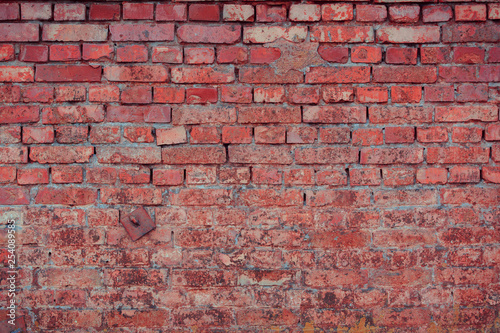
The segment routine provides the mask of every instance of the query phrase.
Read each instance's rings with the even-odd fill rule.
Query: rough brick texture
[[[234,1],[9,1],[0,2],[0,244],[1,274],[0,321],[7,318],[8,218],[17,223],[17,317],[23,315],[29,332],[250,332],[445,333],[500,332],[500,6],[496,0]],[[133,243],[118,221],[140,205],[155,219],[157,229]]]

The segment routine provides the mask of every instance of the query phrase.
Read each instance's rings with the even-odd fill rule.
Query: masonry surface
[[[392,332],[500,332],[500,120],[500,2],[477,2],[378,0],[345,2],[220,1],[186,2],[0,2],[0,192],[2,289],[8,275],[7,220],[14,219],[17,227],[18,309],[30,332]],[[119,219],[143,206],[155,221],[157,229],[132,243]],[[1,292],[0,321],[6,318],[7,293]]]

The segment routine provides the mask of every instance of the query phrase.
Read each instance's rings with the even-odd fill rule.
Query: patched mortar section
[[[268,48],[278,48],[281,50],[281,54],[280,58],[273,62],[270,66],[275,69],[276,73],[283,74],[291,70],[303,71],[310,66],[316,66],[328,63],[321,58],[318,52],[319,43],[313,42],[306,42],[298,43],[290,42],[281,38],[274,42],[263,45]]]

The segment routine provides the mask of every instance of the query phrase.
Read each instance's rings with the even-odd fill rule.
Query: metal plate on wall
[[[140,207],[135,210],[121,219],[121,222],[127,232],[133,241],[135,241],[139,239],[157,227],[147,212],[143,207]]]

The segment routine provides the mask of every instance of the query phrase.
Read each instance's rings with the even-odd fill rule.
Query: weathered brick
[[[170,41],[174,40],[174,25],[169,23],[153,24],[143,24],[136,23],[132,24],[111,24],[109,27],[111,41]]]
[[[109,163],[113,164],[120,163],[155,164],[161,162],[161,149],[153,147],[140,147],[142,148],[134,147],[98,147],[96,152],[97,158],[100,163]]]
[[[83,25],[77,24],[44,24],[42,32],[42,41],[72,41],[76,42],[81,41],[90,41],[94,42],[103,41],[107,41],[108,33],[107,27],[100,25],[87,24]]]
[[[104,76],[107,80],[112,81],[116,81],[121,82],[125,81],[140,82],[166,82],[169,77],[168,72],[166,68],[160,65],[136,65],[134,66],[110,66],[104,68]]]
[[[231,44],[239,41],[241,34],[241,27],[238,25],[227,25],[203,26],[190,24],[186,24],[179,27],[177,31],[177,35],[180,41],[190,43],[212,43]]]
[[[36,73],[35,80],[41,82],[85,82],[89,81],[92,82],[101,80],[101,66],[79,65],[36,65]]]
[[[357,27],[343,26],[333,26],[330,25],[326,26],[319,26],[311,27],[310,35],[311,41],[317,42],[338,43],[369,43],[374,41],[374,33],[373,28],[369,27],[361,26]]]
[[[5,42],[34,42],[39,41],[39,25],[32,23],[0,23],[0,41]]]

